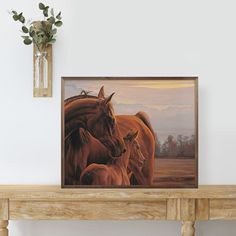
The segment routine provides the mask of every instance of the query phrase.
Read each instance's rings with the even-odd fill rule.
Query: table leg
[[[195,234],[195,226],[194,228],[195,222],[193,221],[184,221],[182,222],[182,226],[181,230],[182,236],[194,236]]]
[[[8,236],[8,229],[7,228],[8,224],[8,220],[0,220],[0,236]]]

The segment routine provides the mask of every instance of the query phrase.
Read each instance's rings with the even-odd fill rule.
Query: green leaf
[[[28,33],[29,31],[27,27],[26,26],[22,26],[22,30],[24,33]]]
[[[48,17],[48,9],[44,9],[43,11],[43,15],[46,17]]]
[[[30,32],[34,31],[34,27],[31,25],[29,29]]]
[[[57,33],[57,29],[55,28],[50,32],[54,35]]]
[[[19,20],[18,19],[18,15],[13,15],[14,22],[15,21]]]
[[[21,16],[19,20],[23,25],[25,23],[25,19],[24,16]]]
[[[24,41],[24,44],[29,45],[32,43],[32,40],[28,38],[24,39],[23,43]]]
[[[39,8],[40,10],[44,10],[45,9],[45,5],[43,3],[39,3]]]
[[[50,12],[53,17],[54,17],[54,11],[52,7]]]
[[[52,44],[56,42],[56,39],[54,38],[52,39],[51,39],[49,43]]]
[[[29,39],[29,36],[20,36],[24,39]]]
[[[30,31],[29,34],[32,38],[35,34],[35,31],[33,30],[34,31]]]
[[[60,20],[62,19],[61,14],[61,12],[59,12],[56,17],[59,21]]]
[[[13,10],[12,13],[15,15],[17,15],[17,12]]]
[[[63,22],[62,24],[62,21],[56,21],[55,24],[55,26],[59,27],[62,26]]]

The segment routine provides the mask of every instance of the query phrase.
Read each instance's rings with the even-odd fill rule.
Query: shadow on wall
[[[9,235],[20,236],[50,236],[54,235],[61,236],[79,236],[77,235],[89,236],[93,235],[100,236],[142,236],[153,235],[178,236],[181,229],[180,226],[180,222],[172,221],[174,222],[162,221],[98,221],[34,221],[30,221],[10,221],[9,230]]]
[[[180,229],[181,223],[177,221],[98,221],[31,221],[10,221],[9,229],[10,231],[10,235],[19,236],[50,236],[54,235],[61,236],[79,236],[77,235],[89,236],[93,235],[100,236],[145,236],[149,235],[172,236],[179,236],[181,228]],[[196,236],[220,236],[224,235],[231,236],[235,235],[236,230],[236,226],[235,221],[199,221],[196,225]]]
[[[235,221],[222,221],[216,220],[214,221],[201,221],[197,222],[196,227],[196,236],[221,236],[223,235],[228,236],[232,236],[236,235],[236,225]]]

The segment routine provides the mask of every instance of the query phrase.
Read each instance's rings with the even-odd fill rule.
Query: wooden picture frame
[[[62,77],[61,86],[62,93],[61,96],[61,127],[62,131],[61,138],[61,184],[62,188],[197,188],[198,186],[198,77]],[[139,130],[133,130],[127,131],[127,135],[122,137],[126,142],[122,147],[126,148],[129,142],[133,145],[128,148],[128,151],[124,152],[120,148],[118,152],[111,144],[106,144],[110,154],[113,149],[112,160],[109,160],[106,164],[103,159],[100,163],[94,163],[86,164],[84,169],[81,166],[82,159],[74,156],[76,156],[75,149],[80,148],[80,143],[76,143],[79,135],[80,138],[85,136],[85,143],[88,137],[95,138],[95,142],[100,141],[97,136],[97,134],[91,134],[94,130],[88,130],[81,123],[75,113],[71,113],[71,108],[75,103],[79,106],[76,99],[100,99],[104,103],[105,103],[104,99],[108,99],[110,104],[113,96],[119,96],[119,91],[128,90],[127,89],[129,83],[133,85],[137,84],[135,88],[138,91],[143,87],[149,91],[148,89],[156,89],[164,95],[166,91],[170,91],[168,96],[173,103],[179,95],[182,104],[178,104],[171,110],[171,101],[169,108],[172,113],[174,108],[177,110],[175,115],[180,120],[181,116],[178,114],[178,107],[182,109],[184,114],[185,114],[192,119],[185,119],[185,123],[192,127],[192,139],[185,135],[185,142],[181,143],[181,133],[178,134],[178,142],[177,140],[177,136],[167,135],[173,137],[173,141],[175,144],[173,154],[167,153],[171,156],[165,156],[167,152],[161,153],[162,146],[158,146],[160,150],[159,157],[156,158],[157,142],[155,138],[155,155],[154,160],[161,169],[163,165],[163,169],[166,173],[162,176],[160,168],[153,176],[155,184],[149,184],[149,177],[145,178],[144,171],[146,163],[151,163],[152,161],[147,160],[147,154],[143,148],[146,145],[140,144],[142,132],[141,134]],[[133,143],[138,144],[141,155],[145,159],[139,164],[133,164],[127,167],[127,171],[130,185],[128,184],[112,184],[108,180],[104,180],[104,173],[108,174],[107,166],[118,162],[113,160],[114,159],[118,159],[120,155],[123,159],[125,155],[129,158],[128,163],[132,163],[132,151],[134,152]],[[115,114],[117,107],[124,105],[128,107],[132,105],[127,103],[123,104],[119,104],[115,99],[117,105],[114,105],[114,113],[112,113],[112,118],[114,115],[114,120],[110,121],[115,123],[114,127],[115,127],[123,134],[127,130],[121,131],[120,130],[125,129],[120,126],[119,130],[117,127],[121,123],[119,115]],[[186,175],[180,176],[176,176],[167,168],[171,168],[176,165],[176,171],[180,166],[179,161],[181,164],[181,168],[186,165]],[[102,135],[98,137],[104,142],[103,147],[108,141]],[[110,91],[104,94],[104,89],[106,92],[107,86],[108,84],[109,90],[113,89],[116,94],[115,95]],[[110,114],[106,118],[99,119],[100,125],[98,128],[103,125],[101,122],[106,119],[111,118]],[[95,86],[97,85],[96,91],[90,91],[90,88]],[[72,150],[73,155],[68,155],[68,151],[65,150]],[[152,91],[144,94],[146,96],[150,94],[156,91]],[[184,105],[185,97],[190,99]],[[153,129],[159,139],[158,133],[155,129],[156,125]],[[145,181],[138,180],[140,175]],[[118,139],[112,143],[121,143]],[[122,177],[122,183],[126,183],[124,177]],[[99,173],[101,174],[96,174],[96,181],[93,172]],[[180,150],[181,144],[186,145]],[[105,89],[100,86],[105,84]],[[116,131],[112,130],[113,134],[116,134]],[[135,157],[139,156],[136,151]],[[78,170],[78,162],[80,166],[79,171]],[[70,137],[73,132],[73,139]],[[73,108],[73,112],[78,110]],[[67,118],[65,120],[65,114],[67,114]],[[141,154],[145,152],[145,157]],[[74,163],[69,165],[69,168],[67,163]],[[122,86],[124,84],[124,89],[122,90]],[[71,89],[67,89],[66,87],[71,87]],[[76,121],[73,119],[76,115]],[[84,136],[84,130],[87,134]],[[110,184],[101,184],[105,182]],[[145,86],[141,85],[146,82]],[[103,97],[98,98],[101,94]],[[135,93],[131,96],[135,97]],[[89,150],[93,150],[90,146]],[[167,150],[163,146],[163,150]],[[132,92],[136,91],[133,88]],[[152,105],[146,107],[151,107],[152,109]],[[90,176],[92,172],[93,177]],[[118,181],[119,182],[116,178],[114,181]],[[92,124],[96,126],[96,123]],[[186,163],[183,166],[182,163]],[[148,150],[151,149],[149,146]],[[165,109],[164,104],[163,109]],[[157,108],[161,110],[162,108]],[[154,114],[151,109],[152,114]],[[192,122],[187,122],[189,120]],[[130,154],[128,154],[131,149]],[[136,162],[139,162],[135,159]],[[113,136],[121,138],[117,136]]]

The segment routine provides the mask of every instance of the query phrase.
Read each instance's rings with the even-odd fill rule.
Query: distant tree
[[[194,157],[195,153],[195,135],[190,136],[178,135],[176,140],[173,135],[168,135],[167,139],[161,144],[161,142],[156,138],[156,156],[167,157]]]
[[[177,155],[179,156],[183,156],[184,154],[184,146],[183,135],[178,135],[177,138]]]
[[[161,156],[161,143],[157,136],[156,132],[155,134],[156,141],[155,146],[155,155],[157,158],[160,154]]]
[[[161,155],[166,156],[176,156],[177,152],[177,144],[175,138],[174,140],[174,136],[170,135],[169,135],[164,143],[162,144],[161,149]]]
[[[174,140],[174,136],[170,135],[169,135],[167,139],[168,141],[168,152],[169,156],[176,156],[177,152],[177,144],[175,138]]]

